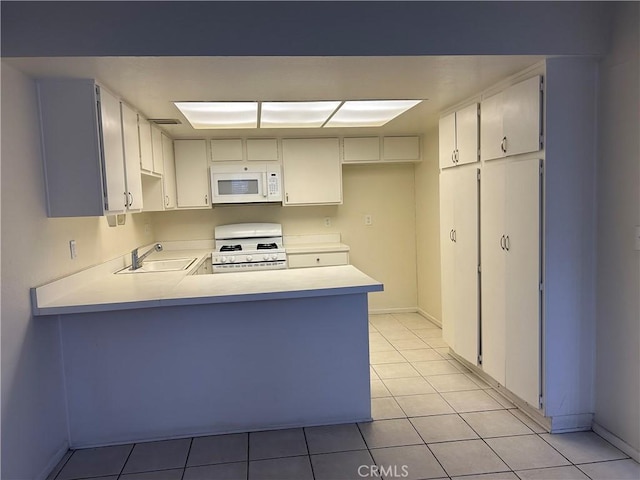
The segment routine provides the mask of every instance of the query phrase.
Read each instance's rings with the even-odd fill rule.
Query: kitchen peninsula
[[[70,441],[72,448],[189,436],[370,420],[367,292],[382,291],[383,285],[350,265],[313,268],[201,275],[190,275],[208,254],[207,250],[174,250],[152,255],[156,258],[196,258],[190,268],[181,272],[113,274],[125,265],[122,258],[32,290],[34,316],[59,321],[68,404]]]

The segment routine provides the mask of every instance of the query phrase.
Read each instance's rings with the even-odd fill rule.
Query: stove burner
[[[221,252],[230,251],[240,251],[242,250],[242,246],[238,244],[236,245],[223,245],[220,249]]]
[[[277,244],[275,243],[258,243],[257,246],[257,250],[276,249],[278,248]]]

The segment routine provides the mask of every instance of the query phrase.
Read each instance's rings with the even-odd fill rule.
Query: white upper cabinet
[[[125,169],[123,148],[122,125],[120,117],[120,101],[104,89],[99,89],[99,97],[100,113],[104,158],[104,178],[106,190],[105,195],[105,213],[116,213],[124,211],[128,205],[129,198],[126,188]]]
[[[215,139],[211,140],[211,154],[213,162],[238,161],[242,161],[244,157],[243,154],[243,146],[242,139]]]
[[[439,119],[439,165],[441,169],[456,166],[456,116],[455,112]]]
[[[439,162],[440,168],[445,168],[465,164],[478,162],[479,121],[478,116],[478,104],[475,103],[460,110],[441,118],[439,122]]]
[[[146,172],[154,172],[151,132],[151,127],[149,122],[145,118],[138,114],[138,132],[140,147],[140,168]]]
[[[178,208],[211,208],[209,184],[207,150],[206,140],[174,140],[175,159],[177,202]]]
[[[483,160],[487,160],[537,151],[541,149],[542,140],[541,101],[541,91],[542,85],[540,76],[536,76],[512,86],[500,93],[482,101],[481,108],[481,156]]]
[[[383,153],[382,158],[386,161],[420,161],[420,137],[416,136],[402,136],[400,137],[383,137]]]
[[[353,138],[343,138],[343,163],[377,162],[381,160],[380,153],[380,137],[355,137]]]
[[[339,142],[337,138],[314,138],[310,139],[282,139],[283,155],[284,205],[294,205],[342,204],[342,174],[339,151]]]
[[[177,204],[176,179],[176,169],[175,165],[173,140],[172,140],[163,133],[161,135],[161,143],[164,169],[163,178],[164,197],[165,201],[164,205],[165,209],[172,209],[176,208]]]
[[[125,104],[121,102],[122,131],[124,146],[125,180],[126,186],[127,203],[126,206],[128,212],[141,211],[143,207],[143,200],[140,161],[140,147],[138,127],[138,117],[137,113]]]
[[[153,173],[162,174],[164,173],[164,164],[163,151],[162,134],[161,130],[155,125],[151,125],[152,157],[153,155]]]
[[[276,138],[269,138],[265,139],[246,139],[247,157],[248,161],[279,161],[278,148],[278,144]]]
[[[47,212],[50,217],[96,216],[125,212],[128,200],[126,194],[125,181],[122,130],[119,99],[95,83],[94,79],[46,79],[37,81],[39,107],[41,120],[43,153],[46,183]]]

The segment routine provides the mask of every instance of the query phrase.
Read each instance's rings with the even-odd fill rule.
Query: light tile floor
[[[611,480],[640,479],[640,465],[593,432],[550,435],[489,386],[449,356],[439,328],[415,313],[370,316],[371,387],[374,422],[190,438],[70,451],[47,480],[236,480],[303,480],[307,479],[328,480],[373,478],[489,480],[539,480],[572,479]]]

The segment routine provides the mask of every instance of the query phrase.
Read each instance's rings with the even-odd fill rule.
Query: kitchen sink
[[[130,266],[129,266],[115,273],[119,274],[132,273],[148,273],[169,272],[185,270],[191,266],[196,259],[197,258],[176,258],[178,259],[156,260],[152,260],[144,261],[141,267],[133,271]]]

